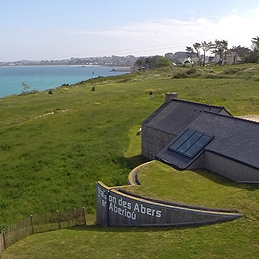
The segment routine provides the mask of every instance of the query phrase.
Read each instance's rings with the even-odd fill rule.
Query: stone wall
[[[142,143],[142,155],[147,158],[151,160],[154,160],[157,154],[168,144],[176,138],[174,135],[163,131],[152,128],[146,125],[142,125],[142,131],[141,135]]]

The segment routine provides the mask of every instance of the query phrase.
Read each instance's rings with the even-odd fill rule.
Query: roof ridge
[[[197,102],[191,101],[180,99],[174,99],[171,101],[176,101],[188,103],[193,104],[205,106],[215,107],[220,108],[222,108],[226,110],[224,106],[220,106],[208,104],[201,103]]]
[[[225,117],[229,119],[232,119],[239,120],[247,122],[256,124],[257,126],[259,123],[259,122],[254,121],[246,119],[240,118],[241,117],[230,116],[226,115],[213,112],[211,111],[205,110],[201,112],[203,112],[208,113],[219,116]]]

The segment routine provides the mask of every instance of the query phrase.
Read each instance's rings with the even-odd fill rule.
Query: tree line
[[[233,56],[233,64],[237,64],[237,61],[245,63],[257,63],[259,60],[259,36],[250,39],[252,44],[250,49],[246,47],[240,45],[229,48],[227,40],[218,40],[207,42],[206,41],[194,43],[192,46],[187,46],[185,51],[186,55],[186,60],[191,63],[193,63],[192,59],[196,57],[197,61],[197,65],[204,66],[206,65],[206,56],[208,53],[212,53],[219,58],[216,64],[223,65],[227,63],[227,55],[230,54]],[[136,60],[135,67],[139,70],[151,70],[153,69],[172,65],[172,61],[168,58],[161,56],[156,55],[156,56],[145,57],[141,57]]]
[[[186,46],[186,53],[187,57],[192,58],[194,54],[195,55],[197,56],[199,64],[205,66],[205,59],[207,52],[211,52],[219,57],[219,64],[222,65],[226,63],[226,58],[228,53],[233,55],[233,62],[235,65],[238,56],[243,62],[248,63],[256,63],[259,59],[259,36],[252,38],[251,43],[252,41],[251,49],[250,49],[246,47],[242,47],[241,45],[235,46],[230,47],[232,48],[228,48],[228,41],[224,40],[216,40],[213,42],[208,42],[204,41],[200,43],[194,43],[193,46]]]

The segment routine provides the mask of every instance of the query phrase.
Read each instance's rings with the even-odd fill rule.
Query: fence
[[[49,213],[38,215],[31,216],[23,220],[5,228],[4,228],[0,234],[0,259],[1,255],[5,249],[19,240],[31,234],[38,233],[70,227],[84,225],[86,225],[86,215],[85,208],[78,208],[68,211],[57,211],[53,213]]]

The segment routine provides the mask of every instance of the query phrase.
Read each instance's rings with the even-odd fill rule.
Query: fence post
[[[84,221],[84,225],[86,225],[86,210],[84,206],[83,209],[83,213]]]
[[[59,217],[59,211],[57,209],[57,219],[59,230],[61,227]]]
[[[33,221],[33,217],[31,214],[30,219],[30,221],[32,234],[34,234],[34,228]]]
[[[4,250],[5,250],[5,246],[4,235],[3,233],[5,232],[1,232],[0,235],[0,243],[1,241],[0,246],[0,259],[3,258],[1,257]]]
[[[4,250],[6,249],[6,241],[5,232],[3,230],[2,235],[3,233],[3,238]]]

